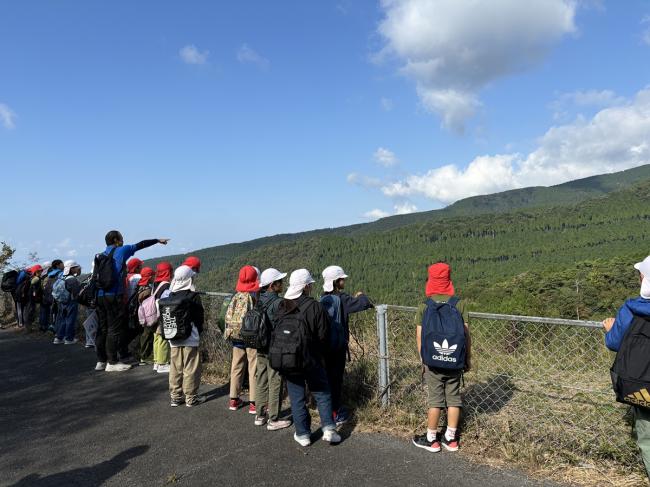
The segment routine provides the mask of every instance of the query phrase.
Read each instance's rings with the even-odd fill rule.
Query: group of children
[[[335,443],[341,440],[335,428],[349,420],[350,414],[343,404],[343,378],[349,354],[349,315],[374,307],[362,292],[351,295],[345,292],[347,275],[340,266],[329,266],[322,272],[323,290],[318,300],[312,297],[315,280],[305,268],[291,273],[286,291],[284,281],[287,275],[271,267],[261,272],[256,267],[248,265],[240,269],[235,294],[224,302],[224,336],[232,345],[229,410],[235,411],[247,405],[256,425],[275,431],[295,425],[294,439],[302,446],[311,445],[311,419],[307,406],[310,394],[318,407],[324,440]],[[146,240],[134,245],[125,245],[120,232],[112,231],[106,235],[106,250],[96,256],[91,276],[85,284],[78,281],[82,268],[74,261],[56,261],[30,267],[19,274],[14,295],[19,326],[28,326],[38,304],[40,308],[40,328],[46,330],[54,313],[55,344],[74,344],[79,302],[93,309],[86,323],[94,321],[91,331],[87,326],[87,345],[94,343],[98,358],[95,371],[117,372],[130,369],[135,361],[128,346],[135,347],[141,365],[152,365],[155,372],[169,374],[171,407],[199,405],[204,399],[198,394],[202,368],[199,350],[204,324],[204,309],[194,283],[201,266],[200,258],[190,256],[175,271],[169,262],[159,262],[153,270],[132,254],[156,243],[167,244],[167,239]],[[418,345],[423,358],[430,350],[421,341],[434,343],[442,366],[434,362],[424,368],[429,392],[428,432],[414,439],[415,446],[439,452],[441,442],[450,451],[458,450],[458,426],[461,405],[460,388],[462,373],[470,368],[471,350],[464,308],[455,297],[448,264],[439,263],[430,267],[426,293],[430,300],[419,308],[416,320]],[[426,332],[432,308],[443,317],[438,307],[443,305],[457,315],[463,337],[454,338],[463,345],[452,345]],[[92,298],[83,297],[88,283],[101,282],[102,257],[110,263],[111,271],[120,278],[104,286],[91,287]],[[442,439],[437,429],[440,412],[446,406],[448,410],[448,426]],[[286,388],[291,405],[291,418],[282,416],[282,404]],[[188,322],[187,333],[182,336],[167,336],[182,321]],[[247,334],[252,322],[259,328],[259,336],[253,342]],[[244,403],[241,396],[246,374],[248,378],[248,402]],[[456,361],[451,349],[464,352]],[[25,293],[22,281],[29,280],[29,292]]]

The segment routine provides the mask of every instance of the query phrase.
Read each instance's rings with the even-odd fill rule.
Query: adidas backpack
[[[304,312],[306,308],[313,301],[307,300],[303,307],[298,308],[289,313],[281,315],[279,320],[272,332],[268,355],[270,367],[284,375],[294,375],[301,374],[305,370],[307,363],[307,326],[304,319]]]
[[[330,321],[330,349],[333,351],[340,351],[347,348],[347,342],[345,330],[342,321],[342,313],[340,297],[334,294],[327,294],[321,298],[321,303],[329,315]]]
[[[429,367],[454,370],[461,370],[465,368],[466,362],[466,341],[464,325],[464,321],[456,306],[460,299],[453,296],[447,303],[437,302],[429,299],[425,302],[427,306],[423,316],[421,340],[421,356],[423,363]]]
[[[183,293],[181,296],[170,294],[167,297],[161,298],[158,302],[162,324],[162,335],[165,340],[183,340],[189,338],[192,332],[191,307],[194,293]]]
[[[225,326],[224,337],[229,340],[234,341],[242,341],[241,331],[244,319],[247,313],[254,308],[252,296],[248,293],[238,292],[232,298],[228,306],[225,317]]]
[[[650,317],[634,316],[633,322],[624,336],[614,362],[610,370],[613,387],[617,401],[629,405],[638,406],[650,410]]]
[[[17,287],[18,270],[9,270],[3,274],[1,283],[0,288],[3,292],[14,293]]]
[[[53,298],[57,303],[62,304],[66,304],[70,302],[71,298],[71,294],[66,287],[65,282],[68,276],[63,276],[62,274],[58,276],[56,281],[53,286],[52,290],[52,294]]]
[[[108,254],[102,253],[96,254],[94,260],[93,275],[93,279],[95,283],[95,287],[99,290],[107,291],[113,288],[119,279],[115,272],[113,264],[113,258],[116,248],[114,246]]]

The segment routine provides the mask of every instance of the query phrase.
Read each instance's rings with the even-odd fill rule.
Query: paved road
[[[234,413],[227,410],[227,391],[225,387],[202,386],[208,400],[204,405],[194,408],[169,408],[166,379],[143,366],[121,375],[93,372],[94,353],[79,346],[55,346],[41,338],[26,337],[11,331],[1,330],[0,337],[0,485],[27,486],[115,486],[310,485],[370,485],[374,487],[393,485],[517,486],[552,485],[529,481],[523,473],[497,470],[471,464],[456,455],[445,453],[432,455],[401,440],[381,435],[354,433],[337,447],[318,441],[308,449],[301,448],[292,439],[292,430],[270,432],[253,426],[252,417],[243,410]]]

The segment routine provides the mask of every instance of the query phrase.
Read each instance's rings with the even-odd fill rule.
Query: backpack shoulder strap
[[[455,296],[452,296],[447,303],[451,306],[455,308],[460,300],[461,299]]]

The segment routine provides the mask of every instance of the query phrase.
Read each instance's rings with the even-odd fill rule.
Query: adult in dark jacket
[[[124,344],[126,333],[127,317],[127,309],[125,269],[126,261],[138,251],[159,243],[164,245],[168,244],[168,239],[157,239],[145,240],[135,244],[125,245],[121,233],[113,229],[105,235],[106,248],[103,253],[108,256],[114,249],[113,258],[113,276],[119,276],[111,289],[105,290],[99,290],[97,302],[98,327],[96,339],[96,350],[98,362],[94,370],[112,372],[119,372],[131,369],[130,365],[118,361],[118,350],[124,350]]]
[[[634,266],[640,274],[641,289],[639,297],[627,300],[619,310],[616,317],[604,320],[603,325],[606,331],[605,344],[610,350],[618,352],[622,344],[624,336],[634,321],[636,317],[646,318],[646,326],[650,320],[650,255],[643,261]],[[633,406],[637,444],[641,452],[647,474],[650,478],[650,413],[647,409],[637,406]]]
[[[342,440],[336,431],[336,426],[332,418],[331,395],[324,364],[324,359],[329,343],[329,319],[325,310],[319,302],[310,297],[314,281],[307,269],[300,269],[293,272],[290,277],[290,285],[278,309],[278,326],[281,326],[284,316],[297,312],[302,314],[302,322],[305,327],[306,345],[304,367],[304,372],[298,375],[287,375],[286,378],[295,428],[294,439],[302,446],[309,446],[311,442],[311,417],[306,405],[307,386],[316,401],[319,412],[323,435],[323,439],[331,443],[337,443]]]
[[[269,366],[268,346],[264,349],[258,349],[257,353],[256,376],[256,403],[257,413],[254,425],[263,426],[266,422],[268,430],[273,431],[283,429],[292,425],[291,421],[280,419],[281,404],[282,400],[283,380],[280,374]],[[282,299],[279,294],[283,291],[283,279],[288,275],[273,268],[264,270],[260,277],[260,290],[259,305],[264,311],[273,330],[277,322],[278,309]]]
[[[349,414],[342,404],[342,388],[346,362],[349,352],[349,316],[354,313],[360,312],[374,307],[368,297],[359,291],[354,297],[344,292],[347,276],[340,266],[329,266],[322,273],[324,281],[324,294],[320,301],[328,312],[334,327],[338,320],[343,329],[343,337],[337,337],[333,329],[330,349],[326,356],[326,368],[331,391],[334,419],[337,424],[345,423],[349,418]]]

